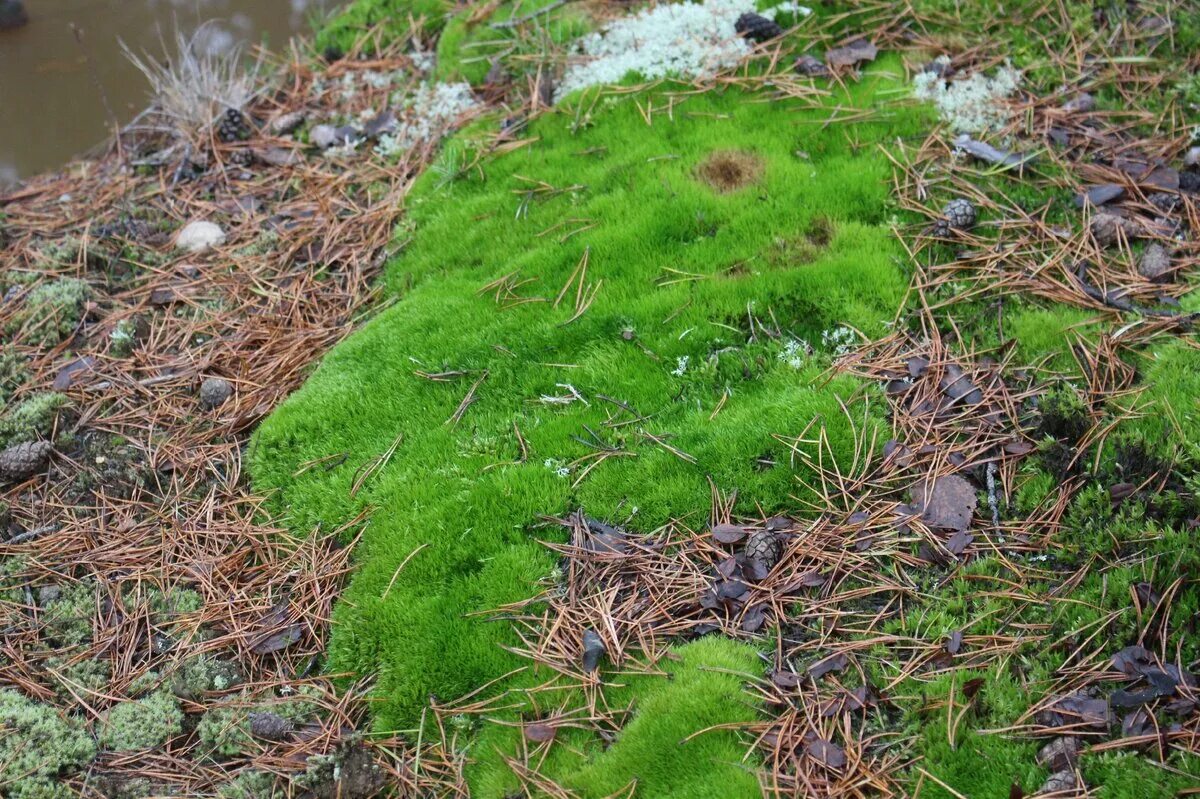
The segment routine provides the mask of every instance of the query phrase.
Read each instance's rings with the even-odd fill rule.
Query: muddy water
[[[282,48],[291,35],[309,30],[312,22],[339,4],[336,0],[25,0],[31,22],[23,28],[0,32],[0,186],[59,165],[103,141],[115,122],[125,123],[147,104],[147,83],[122,54],[120,40],[137,52],[162,55],[162,39],[171,40],[177,27],[188,33],[207,20],[215,21],[205,28],[204,47],[219,50],[241,43],[264,43],[269,47]]]

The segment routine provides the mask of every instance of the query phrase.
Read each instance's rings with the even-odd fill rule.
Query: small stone
[[[333,125],[321,124],[313,127],[309,132],[309,139],[310,143],[322,149],[327,149],[337,144],[336,129]]]
[[[203,381],[199,393],[201,404],[208,408],[215,408],[225,403],[233,393],[233,388],[229,381],[218,377],[210,377]]]
[[[279,741],[288,737],[294,730],[294,723],[277,714],[269,712],[250,712],[249,717],[251,734],[257,738],[270,741]]]
[[[292,133],[300,127],[306,120],[306,113],[301,110],[281,114],[270,121],[269,126],[269,130],[272,135],[281,136]]]
[[[13,445],[0,452],[0,482],[20,482],[33,476],[45,467],[53,450],[52,444],[45,441],[35,441]]]
[[[1138,271],[1140,275],[1153,282],[1161,282],[1169,279],[1171,272],[1171,263],[1169,254],[1163,246],[1157,243],[1151,243],[1145,249],[1138,262]]]
[[[1184,156],[1183,160],[1184,166],[1191,167],[1200,166],[1200,146],[1194,146],[1189,149]]]
[[[207,221],[200,220],[189,223],[177,234],[175,243],[176,247],[192,253],[198,253],[225,243],[226,239],[225,233],[219,225]]]
[[[1038,793],[1049,793],[1076,789],[1078,784],[1074,772],[1069,770],[1063,770],[1054,773],[1049,776],[1040,788]]]

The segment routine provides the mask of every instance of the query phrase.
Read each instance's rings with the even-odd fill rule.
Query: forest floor
[[[192,118],[167,94],[101,156],[29,181],[0,199],[0,618],[0,791],[18,799],[55,796],[647,796],[1171,797],[1200,793],[1198,461],[1200,368],[1194,271],[1200,246],[1200,9],[1181,3],[778,4],[715,0],[686,4],[358,0],[307,43],[266,62],[241,103],[206,95]],[[672,76],[620,75],[654,70],[671,51]]]

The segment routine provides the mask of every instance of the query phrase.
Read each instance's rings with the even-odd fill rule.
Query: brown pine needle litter
[[[245,753],[220,761],[195,756],[200,744],[187,732],[152,753],[106,754],[71,786],[87,792],[148,777],[156,787],[183,795],[209,795],[243,770],[285,775],[303,771],[310,755],[339,753],[343,763],[357,764],[366,786],[386,782],[407,796],[431,786],[444,795],[465,795],[458,763],[440,731],[421,742],[361,739],[353,731],[364,727],[366,686],[338,690],[318,672],[334,602],[350,567],[349,559],[366,513],[341,528],[297,539],[266,521],[261,498],[250,494],[243,473],[244,449],[253,426],[304,380],[315,358],[349,334],[370,304],[404,194],[433,152],[421,147],[392,165],[366,155],[329,159],[262,131],[254,141],[256,163],[248,169],[221,162],[244,145],[217,145],[210,155],[218,165],[191,180],[188,159],[139,174],[126,167],[127,159],[160,146],[131,129],[111,153],[60,174],[37,178],[0,200],[8,243],[0,254],[0,269],[30,276],[30,288],[61,277],[84,278],[93,288],[80,325],[69,333],[86,357],[64,365],[59,348],[40,346],[26,324],[11,339],[16,353],[30,358],[25,393],[59,387],[72,401],[60,420],[74,443],[54,456],[48,475],[5,490],[11,511],[3,554],[24,564],[5,584],[18,586],[22,600],[0,602],[5,628],[0,680],[42,701],[77,705],[95,720],[138,681],[157,678],[167,684],[201,654],[235,662],[244,679],[235,689],[201,692],[184,703],[189,715],[211,707],[232,708],[231,696],[280,697],[303,690],[317,708],[298,731],[278,741],[255,740]],[[294,51],[248,111],[267,121],[295,111],[326,118],[385,106],[387,87],[351,96],[318,86],[309,55]],[[54,666],[55,646],[46,644],[41,597],[69,577],[95,590],[88,647],[73,649],[67,666]],[[181,255],[161,231],[196,219],[217,220],[229,236],[214,252]],[[199,592],[199,607],[164,621],[153,599],[186,588]],[[232,385],[230,398],[209,411],[196,399],[200,382],[215,375]],[[368,62],[342,61],[336,70],[402,70],[410,60],[393,49]],[[69,665],[92,660],[104,663],[111,673],[105,685],[81,684],[68,676]],[[66,264],[49,269],[43,242],[61,240],[72,246]],[[122,249],[148,262],[136,275],[113,270]],[[400,441],[362,467],[356,489],[386,464]],[[11,325],[16,303],[0,304],[0,330]],[[116,350],[123,330],[138,341],[130,353]],[[303,468],[327,468],[353,455],[341,454]],[[271,699],[261,699],[248,709],[269,710]]]

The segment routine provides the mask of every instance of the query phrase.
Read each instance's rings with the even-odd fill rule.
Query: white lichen
[[[423,84],[408,98],[396,98],[398,105],[402,105],[404,110],[395,131],[381,137],[375,151],[385,157],[395,157],[419,145],[438,140],[451,131],[459,120],[479,106],[469,84],[461,83]]]
[[[779,15],[788,15],[796,17],[807,17],[813,13],[813,9],[795,2],[783,2],[772,7],[761,10],[758,12],[761,16],[775,21]]]
[[[918,99],[934,102],[941,117],[956,133],[980,134],[997,129],[1007,121],[1009,114],[1003,101],[1014,93],[1020,85],[1021,74],[1008,65],[1000,68],[990,77],[982,73],[975,73],[963,79],[947,81],[934,71],[923,71],[914,78],[914,94]],[[949,66],[950,58],[941,56],[934,62],[943,69]]]
[[[795,369],[801,369],[812,352],[811,346],[803,339],[790,338],[786,341],[778,355],[778,360]]]
[[[842,357],[852,352],[857,340],[857,336],[853,329],[843,326],[822,331],[822,345],[836,358]]]
[[[648,80],[671,76],[685,78],[708,76],[739,63],[750,51],[751,47],[735,30],[735,22],[742,13],[755,10],[753,0],[704,0],[700,1],[656,5],[629,17],[619,19],[580,40],[574,61],[568,67],[557,92],[559,98],[578,90],[592,86],[617,83],[632,72]]]
[[[674,376],[681,377],[686,373],[689,363],[689,356],[686,355],[678,357],[677,361],[677,367],[671,372]]]

